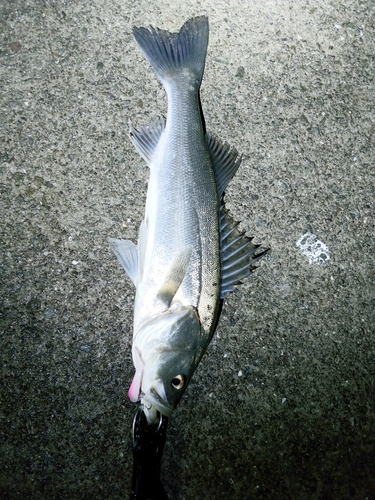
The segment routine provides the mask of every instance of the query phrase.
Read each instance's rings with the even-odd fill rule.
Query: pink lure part
[[[140,373],[136,373],[135,375],[128,391],[128,395],[129,399],[133,402],[137,402],[139,399],[140,391],[141,379],[141,375]]]

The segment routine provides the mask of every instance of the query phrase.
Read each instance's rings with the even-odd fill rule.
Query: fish
[[[224,297],[256,268],[255,263],[265,254],[238,227],[225,208],[224,191],[239,167],[242,159],[237,150],[206,131],[200,98],[200,90],[205,64],[209,33],[208,17],[198,16],[186,21],[177,34],[157,28],[133,27],[133,35],[141,50],[163,85],[168,99],[167,118],[160,117],[149,124],[130,128],[129,136],[136,149],[146,162],[150,171],[144,217],[139,230],[138,242],[112,238],[110,242],[112,249],[136,288],[134,308],[132,356],[136,374],[127,393],[131,401],[142,405],[148,424],[155,422],[161,414],[168,418],[177,406],[213,336],[219,317]]]

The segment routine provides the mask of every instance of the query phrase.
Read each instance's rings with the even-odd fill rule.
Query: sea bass
[[[224,190],[239,167],[241,159],[235,149],[206,133],[199,98],[208,42],[208,19],[204,15],[187,21],[177,34],[154,28],[133,28],[133,34],[143,53],[164,86],[168,97],[167,120],[159,119],[148,125],[130,129],[130,137],[135,147],[147,163],[150,171],[144,219],[140,227],[138,244],[125,240],[111,239],[112,248],[136,288],[134,311],[134,331],[132,353],[136,373],[128,393],[132,402],[141,401],[148,423],[157,420],[158,412],[168,417],[176,407],[212,337],[219,317],[223,296],[252,271],[255,263],[264,253],[255,253],[258,247],[240,231],[225,209]]]

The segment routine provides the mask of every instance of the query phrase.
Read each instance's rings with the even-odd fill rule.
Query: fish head
[[[136,369],[136,374],[129,392],[129,398],[133,400],[141,399],[146,417],[150,424],[156,420],[158,412],[169,417],[178,404],[198,364],[204,349],[204,337],[198,315],[194,307],[177,306],[171,308],[166,312],[153,319],[141,328],[134,339],[133,350],[133,359]]]

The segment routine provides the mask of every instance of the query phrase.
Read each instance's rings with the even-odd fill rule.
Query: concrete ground
[[[131,26],[153,24],[176,32],[190,16],[208,13],[211,38],[201,96],[208,129],[243,152],[243,164],[227,192],[228,207],[247,232],[271,251],[254,275],[227,297],[218,330],[179,407],[170,420],[162,474],[170,499],[191,500],[232,499],[236,500],[375,499],[375,403],[374,110],[373,64],[374,8],[373,0],[254,0],[250,2],[216,0],[186,2],[110,0],[1,0],[1,242],[1,383],[0,498],[5,499],[128,499],[132,469],[131,426],[135,410],[125,395],[134,373],[130,354],[134,289],[109,248],[107,237],[136,238],[144,208],[148,169],[127,138],[128,124],[144,124],[166,112],[166,94],[132,38]]]

